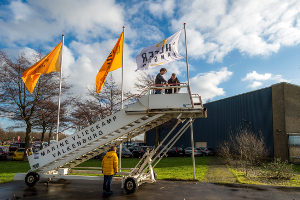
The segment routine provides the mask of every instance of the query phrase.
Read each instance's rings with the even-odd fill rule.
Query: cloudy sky
[[[137,68],[135,58],[143,48],[153,45],[170,36],[183,28],[183,23],[186,23],[187,41],[190,81],[192,93],[197,93],[205,100],[216,100],[262,88],[284,81],[294,84],[300,85],[300,0],[280,0],[265,1],[259,0],[162,0],[117,0],[43,0],[11,1],[1,0],[0,5],[0,48],[14,57],[19,51],[24,51],[29,54],[40,49],[47,55],[61,40],[61,35],[65,33],[65,42],[63,64],[63,76],[70,76],[69,81],[75,85],[74,94],[84,94],[86,86],[94,84],[96,75],[115,44],[122,31],[122,27],[125,26],[124,71],[124,88],[135,93],[133,86],[135,78],[139,74],[134,70]],[[165,77],[169,78],[172,72],[176,72],[181,82],[187,82],[187,75],[185,59],[164,66],[169,70]],[[179,51],[181,55],[185,56],[184,33],[180,37]],[[118,81],[121,76],[121,68],[111,73]],[[146,72],[154,74],[159,73],[159,66]]]

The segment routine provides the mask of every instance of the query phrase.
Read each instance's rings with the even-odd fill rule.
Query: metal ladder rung
[[[102,141],[99,141],[95,142],[92,143],[94,147],[94,145],[99,145],[103,142]]]
[[[125,126],[119,129],[126,130],[128,130],[126,129],[130,128]]]

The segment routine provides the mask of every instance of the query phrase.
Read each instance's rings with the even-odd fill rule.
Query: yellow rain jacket
[[[102,170],[104,175],[112,175],[116,172],[118,172],[118,157],[115,151],[111,151],[107,152],[102,161]]]

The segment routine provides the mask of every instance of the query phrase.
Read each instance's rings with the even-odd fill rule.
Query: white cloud
[[[259,74],[255,71],[252,72],[247,74],[245,78],[242,79],[242,81],[243,81],[250,80],[248,81],[257,80],[268,80],[272,78],[272,74],[271,73]]]
[[[155,17],[153,18],[162,18],[163,13],[164,14],[169,18],[173,16],[175,5],[176,7],[176,4],[174,0],[167,0],[161,1],[163,0],[159,0],[154,3],[154,2],[149,1],[149,3],[146,3],[150,6],[148,8],[150,13]]]
[[[225,56],[230,52],[234,50],[238,50],[243,54],[251,56],[267,56],[278,51],[281,46],[292,46],[300,43],[300,1],[295,0],[293,1],[264,1],[258,0],[244,1],[242,0],[229,2],[225,0],[222,1],[218,0],[205,1],[191,0],[180,1],[178,6],[180,15],[180,18],[172,20],[172,24],[174,31],[182,28],[183,22],[187,23],[188,46],[198,46],[198,51],[195,51],[190,55],[196,58],[207,58],[207,61],[211,63],[218,61],[222,61]]]
[[[11,45],[10,43],[16,42],[22,45],[26,45],[40,40],[42,42],[48,42],[52,40],[63,33],[70,36],[75,37],[79,40],[83,41],[87,41],[88,39],[100,37],[105,38],[111,38],[112,34],[120,34],[122,31],[122,27],[124,24],[124,9],[113,1],[105,1],[91,0],[87,1],[73,0],[67,0],[63,1],[57,0],[50,1],[30,0],[26,2],[16,1],[12,1],[8,8],[13,12],[10,13],[11,17],[6,17],[5,20],[0,19],[1,32],[0,33],[0,39],[5,41],[7,45]]]
[[[42,47],[44,52],[52,50],[53,46],[57,44],[61,34],[65,32],[68,47],[65,48],[64,57],[65,68],[63,73],[71,76],[70,80],[80,89],[74,89],[77,93],[84,90],[87,84],[94,84],[94,78],[114,45],[125,24],[125,35],[124,67],[125,75],[125,88],[133,91],[133,81],[137,73],[133,72],[136,68],[135,57],[141,49],[154,44],[169,36],[164,34],[168,28],[170,33],[174,33],[183,27],[183,23],[187,22],[188,55],[193,59],[204,59],[211,63],[222,60],[230,52],[236,50],[247,56],[267,56],[278,51],[281,47],[294,45],[300,43],[300,1],[294,0],[284,2],[279,0],[269,1],[253,0],[249,1],[239,0],[235,1],[219,0],[204,1],[198,0],[185,0],[181,1],[169,0],[153,0],[125,2],[90,0],[85,1],[77,0],[53,1],[30,0],[26,1],[11,1],[9,5],[1,7],[0,24],[1,28],[0,39],[4,47],[14,49],[30,45],[28,51]],[[218,72],[213,71],[206,74],[198,74],[194,79],[216,76],[216,80],[210,80],[206,82],[213,91],[207,94],[207,98],[211,98],[215,95],[225,95],[223,88],[218,88],[218,84],[227,80],[220,75],[224,74],[229,78],[232,72],[223,69]],[[251,87],[260,87],[259,82],[268,81],[284,81],[281,75],[259,74],[251,72],[244,79],[251,82]],[[186,80],[186,68],[184,60],[166,66],[168,70],[166,77],[170,77],[171,72],[175,72],[182,81]],[[180,41],[180,52],[185,56],[184,39],[183,34]],[[112,73],[119,79],[121,74],[119,69]],[[148,71],[153,74],[158,73],[159,68]],[[194,90],[201,90],[200,86],[194,86]],[[166,22],[165,18],[171,20]]]
[[[161,18],[163,13],[163,10],[160,4],[156,3],[149,3],[149,10],[150,12],[154,17]]]
[[[28,18],[30,15],[32,11],[31,10],[29,6],[25,4],[20,1],[12,1],[10,5],[9,6],[12,11],[14,15],[14,17],[16,21],[20,20],[24,20]]]
[[[246,87],[250,88],[255,89],[263,85],[262,81],[271,81],[272,83],[285,82],[289,82],[289,81],[283,78],[282,79],[282,75],[274,75],[270,73],[260,74],[255,71],[252,72],[247,74],[246,77],[245,77],[241,80],[244,81],[253,82]]]
[[[228,71],[226,67],[224,67],[218,71],[211,71],[207,73],[204,73],[198,74],[194,77],[190,79],[190,81],[191,89],[192,93],[200,94],[202,98],[202,100],[212,99],[217,96],[222,96],[226,94],[226,93],[223,88],[219,88],[218,85],[223,82],[227,81],[232,76],[233,72],[229,71]]]
[[[81,95],[85,94],[86,86],[95,86],[96,76],[98,72],[102,66],[105,60],[113,48],[118,38],[114,38],[116,39],[107,40],[100,43],[85,44],[85,43],[73,41],[70,45],[70,49],[66,49],[66,54],[68,54],[64,56],[64,65],[65,67],[64,72],[65,76],[70,76],[69,82],[74,85],[73,93],[77,95]],[[125,44],[124,51],[124,89],[128,91],[134,92],[133,83],[134,85],[135,75],[138,73],[135,73],[136,65],[131,55],[132,54],[132,50],[129,46]],[[117,82],[121,83],[121,68],[111,72],[114,78]]]
[[[253,81],[253,83],[247,86],[253,89],[255,89],[263,85],[263,83],[258,81]]]

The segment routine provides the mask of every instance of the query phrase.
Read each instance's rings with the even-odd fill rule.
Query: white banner
[[[159,65],[165,65],[172,62],[185,58],[185,57],[181,56],[178,51],[178,45],[180,36],[183,29],[166,39],[160,42],[155,45],[145,48],[141,51],[139,55],[136,56],[137,70],[135,71],[142,70],[147,70],[147,69],[155,67]]]

